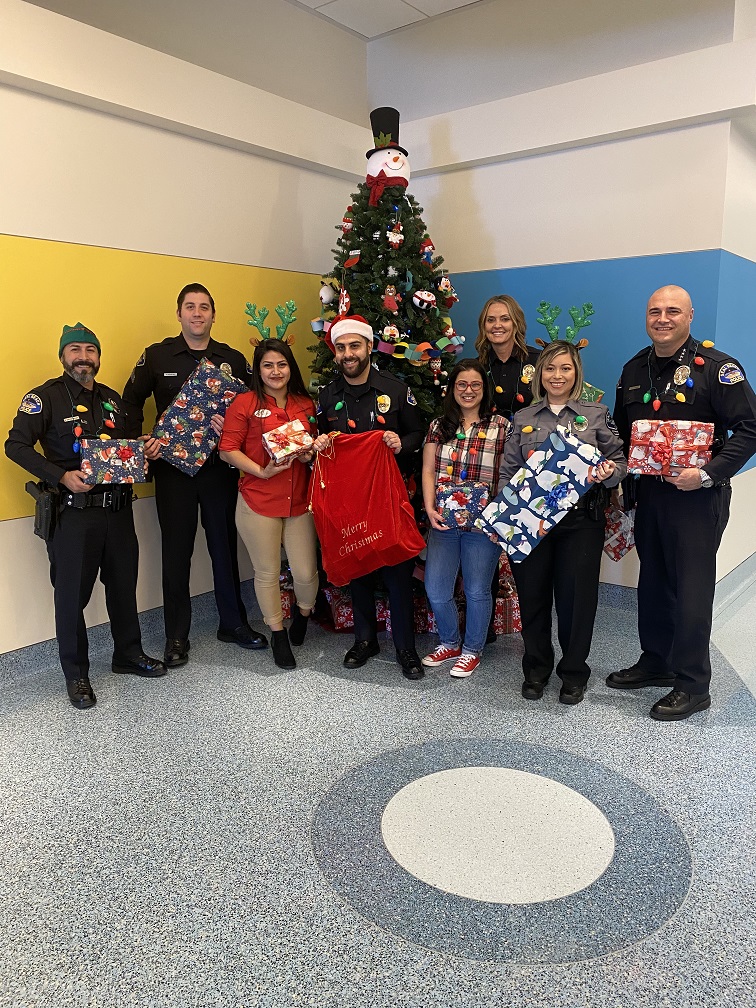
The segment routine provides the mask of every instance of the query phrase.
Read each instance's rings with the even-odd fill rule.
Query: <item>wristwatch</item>
[[[713,479],[708,475],[705,469],[699,469],[701,480],[701,488],[709,488],[713,487],[714,483]]]

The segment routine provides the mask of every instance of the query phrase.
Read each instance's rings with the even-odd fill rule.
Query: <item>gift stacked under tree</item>
[[[637,475],[666,475],[684,468],[700,468],[710,461],[714,427],[712,423],[681,420],[639,420],[632,422],[628,472]]]
[[[204,357],[184,384],[175,399],[158,420],[152,433],[162,446],[161,457],[189,476],[196,474],[218,444],[219,438],[211,426],[211,418],[216,414],[224,417],[226,409],[238,394],[247,390],[245,384],[219,368]]]
[[[550,434],[485,510],[476,525],[502,545],[512,562],[521,562],[594,484],[596,467],[603,457],[598,449],[561,430]]]

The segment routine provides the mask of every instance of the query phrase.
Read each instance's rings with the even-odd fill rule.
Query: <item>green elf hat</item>
[[[100,343],[96,335],[79,321],[73,328],[64,324],[59,346],[59,358],[65,347],[72,343],[88,343],[94,345],[101,354],[101,348]]]

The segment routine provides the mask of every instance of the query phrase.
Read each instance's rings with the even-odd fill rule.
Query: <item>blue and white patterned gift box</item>
[[[482,519],[477,523],[479,528],[500,543],[512,562],[520,562],[528,556],[550,529],[554,527],[595,483],[595,467],[604,458],[599,450],[562,430],[551,433],[483,512]]]
[[[184,384],[175,399],[158,420],[152,434],[160,443],[162,448],[160,457],[188,475],[195,475],[218,444],[219,438],[209,424],[214,413],[224,416],[227,408],[236,396],[246,390],[244,383],[218,368],[204,357]]]

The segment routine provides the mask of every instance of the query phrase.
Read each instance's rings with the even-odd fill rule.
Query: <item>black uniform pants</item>
[[[598,586],[605,525],[603,519],[595,520],[583,509],[574,509],[552,528],[524,561],[511,565],[519,597],[524,645],[523,669],[526,682],[542,683],[548,680],[554,667],[554,654],[552,642],[552,600],[557,612],[557,631],[562,657],[557,666],[557,673],[566,686],[585,686],[591,676],[587,660],[590,650],[598,598]]]
[[[716,575],[716,554],[729,517],[731,488],[724,486],[686,492],[678,490],[674,485],[652,477],[640,477],[635,527],[635,541],[640,561],[638,592],[638,622],[640,643],[643,653],[639,663],[650,671],[674,676],[676,688],[692,694],[706,694],[709,690],[711,671],[709,648]]]
[[[379,572],[388,593],[392,636],[396,651],[415,650],[412,578],[415,562],[414,558],[395,565],[381,567],[378,571],[355,579],[350,582],[353,612],[355,640],[375,641],[377,637],[377,620],[375,602],[375,575]]]
[[[75,680],[89,673],[88,642],[83,610],[89,602],[98,572],[103,585],[114,644],[114,661],[126,661],[137,658],[142,652],[141,633],[137,614],[136,593],[138,566],[138,543],[135,531],[131,503],[117,512],[102,507],[81,509],[65,508],[60,515],[53,538],[48,544],[51,581],[53,585],[56,632],[62,669],[67,679]]]
[[[219,629],[231,631],[246,623],[247,617],[240,592],[235,515],[238,481],[238,471],[220,461],[204,465],[195,476],[189,476],[162,460],[154,468],[156,509],[161,530],[162,548],[162,578],[165,630],[167,640],[188,640],[191,620],[190,575],[199,512],[206,537],[212,568],[215,598],[219,614]]]

